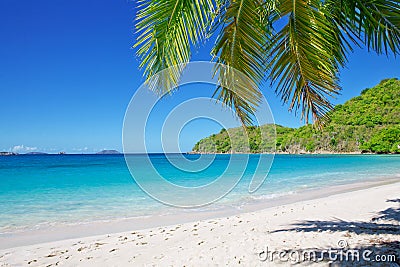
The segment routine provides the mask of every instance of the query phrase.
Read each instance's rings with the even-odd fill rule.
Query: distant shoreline
[[[201,154],[210,155],[221,155],[228,154],[226,155],[233,154],[239,154],[260,155],[265,154],[286,155],[400,155],[399,153],[379,153],[363,152],[359,151],[355,152],[334,152],[324,151],[322,152],[309,152],[293,153],[285,152],[265,153],[246,153],[242,152],[228,153],[218,153],[198,152],[187,152],[187,154],[192,154],[197,155],[195,154],[203,155]]]
[[[360,152],[333,152],[326,151],[322,152],[312,152],[292,153],[286,152],[264,153],[246,153],[242,152],[228,153],[219,153],[197,152],[185,152],[181,153],[177,152],[165,153],[160,152],[144,153],[121,153],[109,154],[87,153],[66,153],[62,154],[56,153],[41,153],[33,154],[23,153],[23,154],[11,152],[1,152],[0,157],[25,156],[79,156],[79,155],[83,156],[87,155],[106,156],[131,155],[147,155],[145,154],[152,155],[175,155],[173,154],[180,155],[228,155],[232,154],[255,155],[271,154],[280,155],[400,155],[400,153],[382,153]]]

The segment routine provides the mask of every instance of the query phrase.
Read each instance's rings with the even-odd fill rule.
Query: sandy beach
[[[325,196],[302,200],[296,202],[230,216],[140,230],[127,231],[115,234],[107,234],[8,248],[0,251],[0,266],[157,266],[215,266],[219,265],[240,266],[285,266],[296,263],[319,266],[397,266],[400,262],[400,181],[388,184],[381,184],[366,188],[353,188]]]

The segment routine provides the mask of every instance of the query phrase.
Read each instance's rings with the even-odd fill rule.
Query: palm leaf
[[[386,0],[369,0],[365,1],[359,0],[329,0],[326,4],[329,8],[330,13],[339,27],[344,30],[348,38],[359,46],[366,45],[369,50],[373,50],[380,54],[384,53],[388,54],[389,50],[396,55],[400,52],[400,1]]]
[[[294,0],[292,1],[282,1],[279,7],[282,17],[287,20],[287,24],[274,36],[268,48],[270,52],[269,57],[269,76],[272,82],[277,82],[277,92],[285,103],[290,102],[290,110],[297,110],[301,109],[301,116],[308,122],[310,114],[315,122],[317,119],[326,118],[327,113],[332,107],[326,97],[337,94],[340,89],[337,74],[340,65],[345,63],[345,59],[344,52],[339,45],[340,37],[331,20],[320,11],[321,7],[320,1],[312,0],[308,1],[300,0]]]
[[[325,1],[309,0],[149,0],[141,0],[137,19],[137,28],[139,35],[135,46],[142,61],[140,66],[145,68],[146,81],[153,90],[163,90],[172,88],[177,84],[182,71],[191,56],[191,46],[196,45],[200,40],[209,38],[215,31],[220,31],[212,53],[217,59],[215,70],[219,78],[219,86],[213,95],[235,110],[243,125],[252,124],[261,96],[258,86],[262,82],[266,71],[273,84],[277,84],[277,92],[285,103],[290,103],[290,110],[301,110],[301,115],[307,122],[311,114],[314,121],[327,118],[332,107],[327,98],[338,93],[339,87],[338,71],[347,61],[347,54],[352,50],[354,45],[364,46],[379,53],[400,53],[400,0],[329,0]],[[272,25],[279,25],[279,21],[285,23],[277,32],[273,32]],[[150,77],[163,70],[162,75]],[[212,31],[205,31],[213,23]]]
[[[261,94],[258,87],[264,76],[265,70],[265,48],[268,36],[267,8],[263,5],[263,1],[257,0],[233,0],[223,2],[219,7],[219,15],[218,22],[215,27],[223,28],[217,39],[215,46],[212,53],[217,59],[216,72],[218,72],[220,85],[217,89],[214,95],[236,111],[239,118],[244,125],[252,124],[254,113],[261,99]],[[239,77],[240,82],[235,80]]]
[[[190,46],[199,42],[205,35],[206,26],[210,23],[211,15],[213,12],[213,3],[209,0],[141,0],[136,25],[138,33],[137,43],[133,47],[138,48],[137,53],[141,60],[140,67],[145,68],[144,73],[146,77],[146,81],[151,89],[158,91],[168,90],[176,86],[182,71],[191,56],[190,50]],[[160,75],[152,76],[162,71]]]

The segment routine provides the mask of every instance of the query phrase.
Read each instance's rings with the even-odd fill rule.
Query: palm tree
[[[216,90],[215,96],[234,109],[244,125],[250,125],[261,96],[257,85],[267,80],[276,85],[276,92],[285,103],[289,103],[289,110],[301,110],[301,117],[307,120],[311,115],[314,122],[327,118],[332,107],[327,97],[337,94],[340,90],[338,72],[347,63],[347,56],[355,46],[363,47],[381,54],[400,54],[400,1],[392,0],[241,0],[141,0],[137,17],[138,38],[135,47],[148,82],[151,76],[160,71],[169,68],[164,78],[165,83],[176,84],[185,65],[190,60],[192,48],[207,40],[214,34],[219,34],[211,53],[217,63],[221,63],[240,71],[254,82],[252,86],[244,86],[236,91],[232,91],[223,86],[227,73],[221,69],[221,64],[216,64],[220,85]],[[161,84],[153,84],[153,89],[160,89]]]

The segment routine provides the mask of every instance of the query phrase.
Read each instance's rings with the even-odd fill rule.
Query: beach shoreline
[[[396,183],[400,183],[400,177],[386,177],[382,178],[376,178],[365,181],[353,181],[338,185],[313,188],[307,188],[292,192],[288,192],[280,196],[256,200],[252,199],[248,202],[242,204],[236,203],[229,205],[216,206],[215,210],[207,207],[196,209],[188,209],[174,208],[174,212],[115,219],[107,220],[100,220],[70,224],[57,224],[50,226],[46,226],[35,229],[22,230],[14,232],[0,233],[0,249],[4,249],[22,246],[79,238],[108,234],[114,234],[127,231],[138,230],[145,230],[150,228],[167,226],[229,216],[233,216],[244,213],[255,212],[274,207],[327,197],[333,195],[360,190],[366,189],[378,186]]]
[[[148,244],[152,244],[155,239],[159,240],[153,244],[160,251],[170,251],[174,245],[177,251],[180,247],[189,255],[196,255],[192,247],[184,247],[195,240],[202,239],[198,242],[212,243],[216,235],[210,235],[211,231],[215,230],[210,222],[217,222],[220,240],[219,245],[224,244],[228,247],[244,246],[250,240],[248,236],[236,244],[231,236],[252,235],[250,229],[267,228],[269,232],[277,231],[283,225],[288,226],[300,220],[330,221],[334,218],[344,221],[354,221],[363,220],[368,222],[382,210],[395,208],[400,204],[395,201],[400,199],[400,178],[389,179],[349,184],[326,188],[321,192],[309,190],[288,198],[275,199],[273,203],[260,203],[248,207],[216,213],[203,212],[195,213],[187,213],[177,222],[176,218],[163,217],[155,218],[142,218],[142,222],[127,220],[119,222],[104,222],[100,224],[92,224],[80,225],[68,232],[66,228],[54,229],[48,233],[38,231],[18,236],[0,237],[0,244],[7,244],[9,248],[2,247],[0,254],[0,261],[4,266],[13,265],[19,263],[23,265],[34,259],[28,258],[37,258],[35,263],[47,264],[57,258],[68,265],[72,263],[71,258],[82,260],[80,251],[74,250],[75,244],[94,248],[87,250],[87,264],[105,264],[110,259],[101,257],[89,256],[101,251],[113,254],[119,254],[120,258],[117,262],[121,264],[135,256],[136,262],[140,264],[159,262],[158,259],[151,258]],[[182,262],[170,257],[178,252],[171,252],[170,256],[164,255],[164,263],[183,263],[194,264],[198,258],[181,258]],[[303,242],[291,230],[281,231],[287,238],[283,244]],[[390,233],[382,232],[382,238],[387,241],[399,239],[400,232]],[[52,254],[56,247],[58,251],[68,251],[72,253],[68,259],[63,258],[67,252],[51,257],[45,257]],[[95,243],[113,244],[115,248],[111,248],[106,252],[103,247],[95,249]],[[108,252],[112,250],[122,251],[128,247],[134,250],[128,255]],[[313,240],[318,242],[333,241],[332,237],[324,237]],[[327,236],[337,236],[338,232],[321,230]],[[192,225],[204,224],[204,233],[200,232],[198,228]],[[242,251],[227,254],[237,258]],[[213,252],[216,261],[209,261],[218,263],[219,253]],[[171,245],[167,240],[182,238]],[[250,263],[259,263],[258,259],[253,257]],[[177,229],[187,229],[176,236]],[[348,230],[339,232],[343,235],[350,234]],[[364,240],[373,238],[366,235],[360,239]],[[279,242],[274,241],[271,245],[279,247]],[[193,235],[193,229],[197,229],[198,235]],[[124,241],[131,240],[131,245]],[[187,239],[188,242],[179,243]],[[264,238],[270,239],[267,234]],[[232,226],[233,220],[237,222]]]

